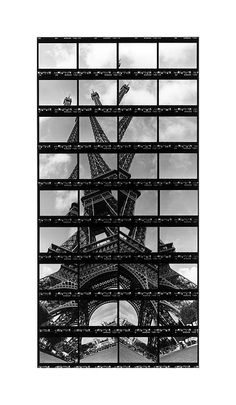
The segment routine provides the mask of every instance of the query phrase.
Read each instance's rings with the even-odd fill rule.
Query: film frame
[[[38,38],[37,44],[38,134],[38,340],[38,367],[198,367],[199,349],[198,335],[198,290],[199,284],[198,251],[198,200],[199,160],[198,156],[199,86],[198,72],[199,60],[199,38],[161,38]],[[194,44],[196,51],[196,64],[194,68],[162,68],[160,54],[163,44]],[[45,44],[72,44],[75,51],[74,68],[40,68],[40,46]],[[102,45],[111,43],[115,50],[115,65],[111,68],[81,68],[80,52],[84,44]],[[154,45],[156,62],[153,68],[123,67],[119,51],[127,44]],[[160,128],[168,118],[190,118],[196,122],[196,137],[194,141],[163,141]],[[194,104],[160,104],[160,89],[164,82],[195,83],[196,91]],[[115,85],[115,104],[101,105],[94,95],[95,105],[82,103],[82,85],[99,81],[103,83],[110,81]],[[146,84],[148,80],[156,90],[154,104],[140,104],[128,105],[118,102],[122,86],[129,84],[123,95],[123,101],[135,81]],[[57,118],[75,121],[66,141],[41,140],[41,119]],[[174,192],[183,192],[186,200],[194,192],[197,208],[193,215],[163,213],[163,198]],[[156,134],[151,141],[122,142],[119,136],[125,136],[130,124],[135,119],[154,119]],[[165,159],[168,155],[173,156],[194,157],[195,166],[194,175],[165,177],[162,173]],[[64,104],[41,104],[40,95],[42,82],[46,89],[50,82],[65,85],[70,83],[72,90],[76,88],[74,102],[70,104],[70,96],[65,92]],[[74,200],[66,214],[58,215],[52,211],[43,216],[41,196],[54,192],[63,196],[67,191]],[[83,121],[90,119],[91,127],[95,127],[97,122],[114,121],[116,128],[112,141],[106,142],[96,126],[100,141],[85,142],[82,135]],[[114,164],[111,171],[91,178],[81,175],[80,165],[88,154],[101,156]],[[183,250],[176,251],[172,242],[159,243],[168,230],[194,231],[196,247],[193,251]],[[155,193],[152,215],[133,215],[133,207],[129,207],[131,215],[126,215],[123,207],[125,197],[138,201],[140,191],[144,193]],[[86,311],[90,308],[96,309],[111,302],[117,306],[116,320],[103,325],[89,326]],[[67,172],[62,178],[42,178],[40,174],[41,161],[70,161],[75,167],[69,177]],[[122,165],[134,163],[134,156],[143,157],[145,164],[152,158],[155,174],[150,177],[129,177]],[[103,201],[112,208],[113,214],[101,215],[95,210],[96,202],[92,199],[93,214],[84,216],[83,211],[87,198],[82,192],[102,194]],[[191,325],[169,320],[168,311],[180,309],[180,303],[196,308],[197,318]],[[62,234],[73,228],[72,240],[63,247],[52,241],[47,251],[41,250],[41,233]],[[197,286],[192,282],[184,282],[180,273],[172,271],[170,264],[178,269],[178,265],[195,265],[197,273]],[[137,325],[127,322],[122,324],[120,315],[124,301],[128,302],[138,313]],[[40,282],[40,267],[52,265],[57,269],[57,283],[48,285],[46,280]],[[96,235],[104,226],[110,233],[97,241],[83,245],[81,241],[83,230],[87,229]],[[142,232],[142,228],[154,238],[156,247],[148,248],[137,242],[130,232]],[[99,275],[103,274],[104,268],[111,268],[107,287],[99,285]],[[129,271],[141,274],[140,283],[125,279]],[[96,273],[94,284],[84,282],[89,268]],[[146,271],[150,277],[146,287],[141,279]],[[101,359],[107,350],[111,353],[111,362]],[[194,348],[194,361],[191,357],[180,356]],[[124,245],[130,242],[129,234],[132,240],[132,250],[125,250]],[[165,272],[171,272],[169,280],[165,277]],[[113,246],[110,250],[105,249],[108,243]],[[174,283],[170,283],[170,278],[175,279]],[[83,339],[91,341],[83,344]],[[151,324],[148,315],[152,314]],[[45,354],[43,361],[40,352]],[[84,205],[79,203],[83,197]],[[129,360],[123,361],[126,355]]]

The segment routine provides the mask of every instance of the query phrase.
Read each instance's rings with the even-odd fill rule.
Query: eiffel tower
[[[158,265],[149,263],[145,264],[96,264],[80,263],[79,268],[79,290],[83,291],[115,289],[140,290],[150,290],[157,289],[163,291],[167,291],[179,289],[195,289],[196,285],[175,271],[167,264]],[[48,252],[53,253],[74,252],[89,253],[130,252],[139,254],[152,252],[145,245],[147,226],[129,226],[127,235],[116,227],[104,226],[98,227],[82,227],[60,246],[53,244],[49,247]],[[81,200],[85,216],[118,216],[133,217],[135,210],[135,203],[142,193],[137,190],[118,190],[118,198],[109,190],[85,190]],[[161,325],[183,325],[179,313],[178,307],[165,301],[161,302],[158,309],[156,301],[144,301],[130,301],[136,312],[139,326]],[[129,170],[135,155],[134,153],[120,153],[118,162],[119,170],[112,170],[99,153],[88,153],[89,166],[92,179],[127,179],[131,177]],[[78,286],[78,271],[75,266],[62,264],[59,270],[53,274],[42,279],[40,283],[40,289],[46,290],[63,291],[76,290]],[[55,307],[51,308],[51,304],[44,301],[42,306],[46,314],[41,325],[46,325],[55,323],[60,326],[73,325],[75,321],[75,311],[78,315],[78,308],[72,300],[65,305],[59,301],[55,303]],[[85,301],[79,309],[79,325],[88,325],[92,315],[101,304],[98,300]],[[107,143],[110,141],[95,116],[89,117],[96,143]],[[118,138],[121,142],[133,117],[124,115],[119,121]],[[170,253],[176,251],[172,243],[165,244],[159,240],[159,252]],[[78,119],[76,118],[74,126],[67,142],[78,142]],[[119,91],[119,104],[129,89],[129,85],[124,84]],[[78,216],[78,205],[73,202],[67,216]],[[98,92],[92,91],[91,97],[96,106],[102,105]],[[78,167],[76,166],[69,177],[71,179],[77,179]],[[149,345],[156,345],[155,339],[149,338]]]

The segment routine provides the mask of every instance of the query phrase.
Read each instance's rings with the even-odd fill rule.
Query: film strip
[[[199,179],[198,128],[199,93],[198,87],[198,38],[37,38],[38,124],[38,367],[199,367],[198,310],[199,271],[198,266],[198,183]]]

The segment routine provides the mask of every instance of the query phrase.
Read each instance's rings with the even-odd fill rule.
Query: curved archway
[[[95,309],[90,316],[89,322],[89,326],[93,326],[102,325],[112,324],[117,325],[117,303],[115,302],[106,302]]]

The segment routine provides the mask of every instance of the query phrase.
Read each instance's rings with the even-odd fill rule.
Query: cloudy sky
[[[159,105],[197,105],[197,80],[159,80]]]
[[[119,43],[119,51],[120,69],[125,68],[123,69],[130,68],[157,68],[157,44],[153,43]]]
[[[42,142],[67,142],[68,139],[73,128],[75,124],[75,117],[40,117],[39,120],[39,141]]]
[[[197,154],[193,153],[159,153],[159,171],[160,169],[159,176],[161,178],[197,178]]]
[[[156,227],[147,227],[145,243],[145,246],[151,250],[151,251],[156,252],[157,252],[158,248],[158,228]]]
[[[79,80],[79,105],[95,105],[94,101],[91,98],[91,92],[93,91],[98,92],[99,96],[100,96],[100,100],[103,105],[116,105],[117,95],[117,84],[116,80]]]
[[[107,68],[116,68],[117,64],[116,57],[116,43],[79,43],[79,67],[84,69]]]
[[[39,162],[40,174],[40,179],[67,179],[70,175],[77,163],[77,154],[66,154],[58,153],[56,154],[40,154]]]
[[[119,318],[126,319],[133,324],[136,325],[138,324],[138,320],[136,312],[133,306],[129,302],[125,301],[120,301],[119,304]]]
[[[121,105],[157,105],[157,81],[155,80],[131,80],[128,82],[130,88],[128,92],[124,96],[120,104]],[[125,84],[127,84],[127,81],[120,80],[119,83],[119,89]]]
[[[117,142],[117,118],[115,117],[97,117],[97,120],[105,134],[108,138],[110,142]],[[80,142],[95,142],[94,136],[92,128],[89,117],[80,117],[79,120],[79,138]]]
[[[150,190],[138,190],[141,191],[141,194],[136,201],[134,215],[153,215],[153,216],[157,215],[158,199],[158,191]]]
[[[41,227],[40,230],[40,252],[47,252],[48,249],[52,243],[57,245],[59,246],[63,244],[66,240],[76,232],[77,232],[77,228],[73,227]]]
[[[154,178],[152,179],[157,178],[157,154],[153,153],[147,153],[149,154],[141,153],[136,153],[133,159],[129,172],[130,173],[132,178],[147,178],[149,179]]]
[[[197,215],[198,211],[198,190],[160,190],[160,215]]]
[[[188,264],[182,263],[184,264],[170,264],[170,267],[179,274],[180,274],[185,277],[189,280],[196,284],[197,284],[197,264]]]
[[[75,69],[77,64],[76,43],[43,43],[39,45],[39,68],[44,69],[62,68]],[[133,68],[157,68],[157,44],[153,43],[119,43],[119,50],[120,69]],[[197,45],[194,43],[159,43],[159,68],[196,68],[197,58]],[[107,68],[116,68],[116,43],[79,43],[79,67],[84,69]]]
[[[157,118],[155,117],[133,117],[123,137],[122,142],[157,142]]]
[[[169,243],[173,242],[174,247],[176,248],[176,252],[196,252],[197,250],[197,228],[195,227],[160,227],[160,239],[165,243]]]
[[[115,317],[117,320],[118,312],[118,306],[116,302],[108,302],[110,303],[105,303],[96,310],[95,311],[92,316],[89,325],[92,326],[96,326],[100,325],[104,322],[110,322],[114,321]],[[120,301],[119,306],[119,318],[126,319],[130,322],[136,325],[138,321],[136,312],[133,307],[129,302],[125,301]]]
[[[159,43],[159,68],[197,68],[197,43]]]
[[[68,212],[72,203],[74,202],[78,203],[78,191],[60,190],[40,190],[40,215],[44,216],[49,215],[66,215]]]
[[[58,105],[62,106],[64,99],[70,95],[72,99],[72,106],[77,104],[77,80],[39,80],[39,105]]]
[[[159,138],[160,142],[176,142],[180,141],[185,142],[197,142],[197,117],[159,117]]]
[[[197,80],[159,80],[159,105],[197,105]],[[58,105],[62,106],[65,97],[70,96],[72,99],[72,106],[77,104],[77,80],[39,80],[39,105]],[[79,105],[94,105],[94,102],[91,98],[91,91],[98,92],[102,105],[116,105],[117,101],[117,84],[116,80],[79,80]],[[130,88],[121,101],[120,105],[157,105],[157,81],[145,79],[143,80],[133,80],[129,81]],[[127,84],[127,81],[119,80],[119,90],[123,84]]]
[[[60,269],[61,264],[53,264],[49,263],[45,264],[46,263],[39,265],[40,279],[44,277],[48,276],[56,272]]]
[[[117,321],[117,302],[109,302],[111,303],[106,303],[98,308],[92,315],[92,316],[89,323],[90,326],[98,326],[102,324],[104,322],[110,322],[114,321],[115,317]]]
[[[43,69],[49,68],[50,69],[56,68],[64,68],[75,69],[77,65],[76,44],[70,43],[40,43],[39,46],[39,68]]]

